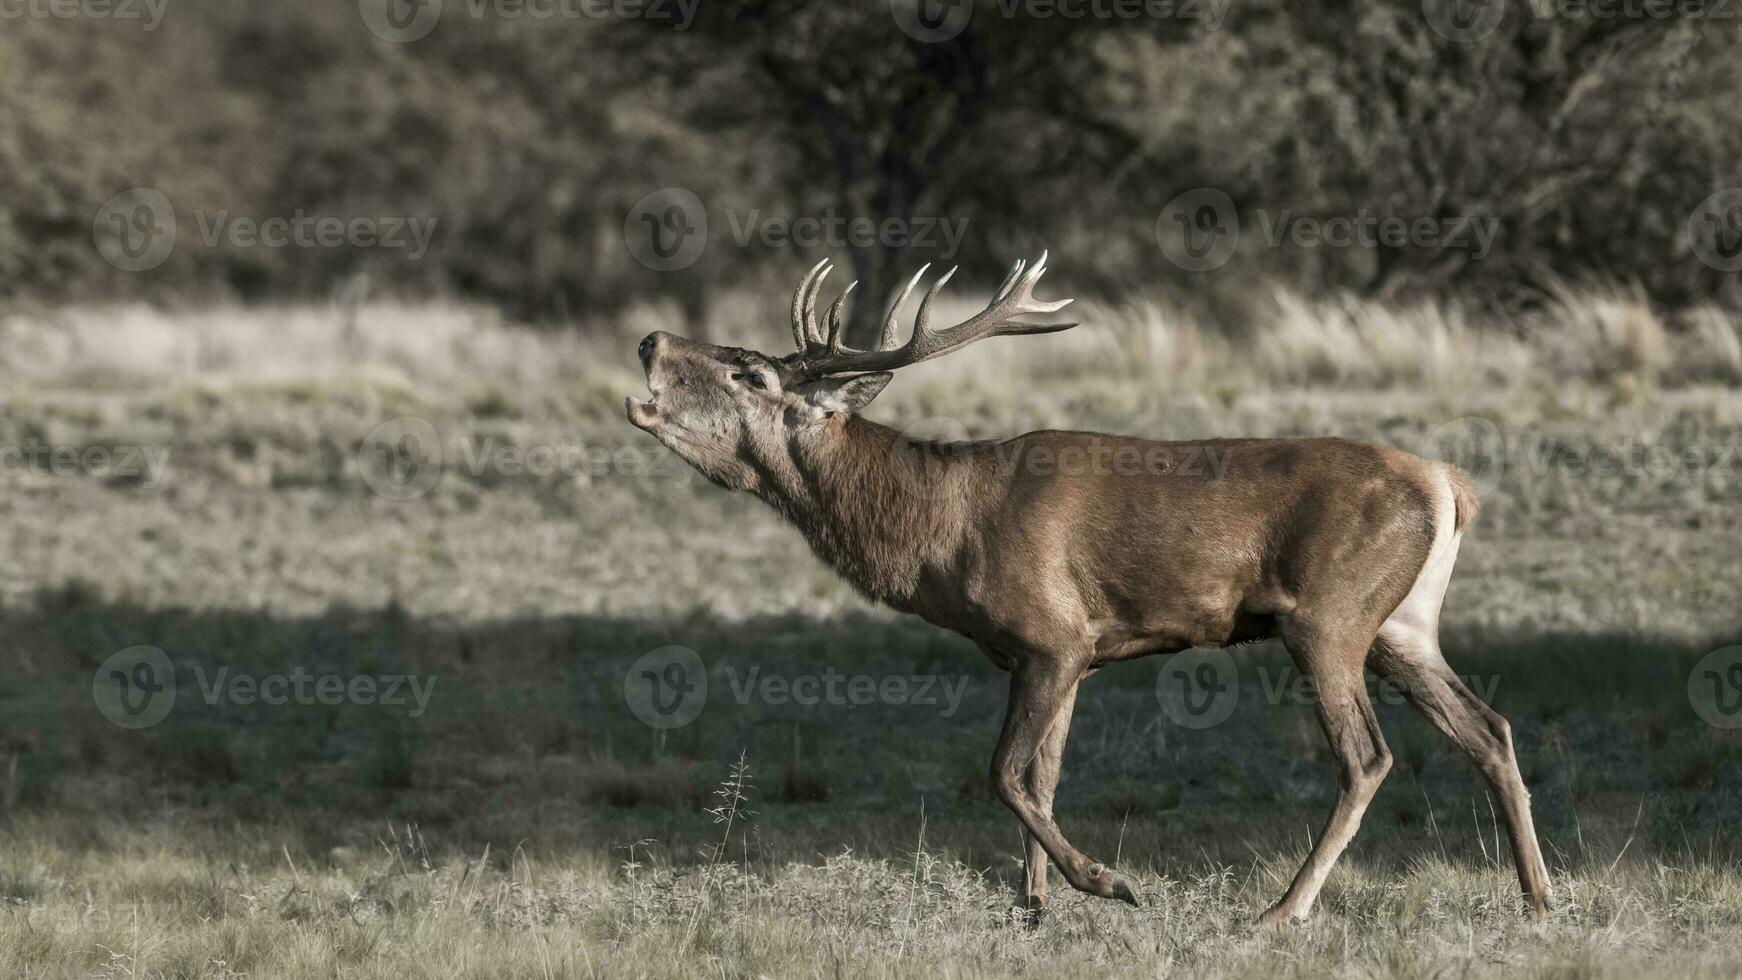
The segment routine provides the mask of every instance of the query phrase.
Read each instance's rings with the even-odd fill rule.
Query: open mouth
[[[625,404],[628,420],[639,428],[648,429],[658,422],[659,415],[659,409],[655,400],[646,400],[633,396],[628,396],[625,400]]]
[[[650,380],[649,385],[650,398],[644,399],[632,395],[625,398],[625,406],[628,419],[634,425],[645,430],[649,430],[660,421],[661,411],[658,402],[660,391],[652,386]]]

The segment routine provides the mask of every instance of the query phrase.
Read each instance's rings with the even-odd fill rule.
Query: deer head
[[[797,352],[780,358],[752,350],[699,343],[661,331],[643,338],[638,349],[653,398],[627,398],[628,421],[653,435],[712,481],[733,490],[759,490],[769,479],[794,473],[793,451],[838,429],[845,417],[863,410],[888,384],[895,369],[941,355],[990,336],[1048,333],[1069,328],[1075,323],[1023,324],[1016,317],[1057,311],[1071,301],[1036,302],[1031,292],[1045,270],[1046,253],[1031,268],[1018,260],[983,311],[953,327],[933,330],[929,324],[932,302],[956,269],[941,276],[923,296],[909,340],[897,345],[899,310],[929,267],[923,267],[889,306],[876,347],[859,351],[844,344],[843,311],[856,282],[849,285],[828,309],[826,330],[818,320],[817,303],[823,282],[833,267],[826,260],[811,268],[795,290],[790,314]]]

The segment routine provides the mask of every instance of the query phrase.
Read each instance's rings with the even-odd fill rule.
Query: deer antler
[[[930,265],[922,267],[892,303],[885,318],[875,350],[857,350],[844,345],[842,314],[847,296],[858,283],[850,283],[829,309],[826,335],[817,321],[815,307],[822,280],[832,268],[826,259],[810,269],[795,291],[792,308],[794,337],[798,347],[797,375],[806,380],[835,375],[889,371],[932,358],[988,337],[1052,333],[1074,327],[1076,323],[1025,323],[1014,320],[1020,316],[1055,312],[1073,301],[1069,299],[1047,302],[1035,300],[1031,292],[1046,268],[1046,252],[1031,266],[1018,259],[983,311],[955,326],[934,331],[928,326],[932,301],[956,271],[954,267],[940,277],[923,296],[909,341],[895,347],[899,310]]]

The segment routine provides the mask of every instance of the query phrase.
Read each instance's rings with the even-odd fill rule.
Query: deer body
[[[851,351],[840,345],[842,298],[831,307],[826,339],[814,320],[818,268],[802,284],[792,307],[800,354],[784,359],[655,333],[640,346],[654,401],[629,400],[628,415],[719,485],[756,494],[792,522],[820,556],[864,595],[968,637],[1011,676],[1011,701],[991,767],[998,794],[1022,822],[1029,846],[1022,900],[1032,910],[1044,905],[1049,861],[1080,891],[1137,903],[1129,883],[1071,846],[1053,820],[1052,803],[1078,682],[1107,663],[1154,654],[1278,637],[1318,693],[1316,708],[1337,765],[1339,793],[1328,823],[1286,894],[1261,918],[1266,924],[1304,918],[1391,763],[1365,690],[1365,668],[1384,676],[1473,759],[1502,803],[1522,887],[1533,910],[1545,910],[1550,890],[1506,722],[1457,680],[1438,650],[1438,615],[1462,533],[1476,511],[1475,497],[1461,472],[1395,449],[1339,439],[1242,439],[1173,444],[1097,433],[1041,431],[1000,442],[945,444],[912,441],[857,414],[890,380],[889,370],[998,334],[1043,333],[1069,326],[1016,323],[1012,318],[1063,306],[1031,299],[1045,257],[1023,276],[1020,262],[986,312],[944,332],[927,329],[926,312],[942,281],[926,293],[911,341],[894,346],[895,300],[877,350]]]
[[[1433,538],[1432,510],[1444,468],[1396,450],[1343,440],[1218,440],[1199,443],[1164,443],[1092,433],[1044,431],[997,443],[940,444],[908,441],[899,431],[847,414],[797,454],[798,488],[759,493],[803,531],[817,554],[865,596],[991,647],[1048,645],[1060,627],[1093,640],[1092,665],[1195,647],[1217,647],[1275,636],[1276,617],[1292,610],[1309,582],[1333,572],[1287,556],[1314,555],[1313,538],[1368,541],[1394,583],[1381,599],[1395,606],[1424,563]],[[1366,485],[1353,493],[1335,477],[1354,473]],[[1304,453],[1321,465],[1295,467]],[[1218,460],[1196,467],[1177,460]]]

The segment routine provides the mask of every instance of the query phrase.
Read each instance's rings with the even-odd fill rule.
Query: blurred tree
[[[902,28],[903,8],[897,3],[843,4],[811,0],[733,0],[700,5],[691,38],[642,48],[646,64],[669,75],[698,71],[701,64],[738,64],[755,80],[756,99],[696,99],[691,112],[776,138],[797,151],[797,169],[791,176],[799,202],[852,219],[967,219],[993,213],[1004,231],[1068,202],[1025,198],[1024,184],[1040,173],[1087,175],[1136,145],[1131,133],[1102,119],[1097,109],[1095,34],[1122,29],[1171,38],[1189,37],[1190,23],[1152,18],[1134,22],[1102,18],[1032,19],[1030,6],[984,1],[962,6],[933,26],[918,18]],[[848,325],[853,344],[873,341],[886,299],[901,283],[903,265],[917,265],[907,242],[880,235],[828,243],[846,250],[861,288]],[[937,30],[942,40],[924,40],[926,30]]]
[[[1290,3],[1277,0],[1134,8],[1141,16],[1063,16],[1053,1],[962,0],[967,6],[774,0],[707,0],[687,25],[660,18],[511,17],[492,4],[450,4],[432,34],[408,45],[373,37],[347,0],[285,5],[181,0],[156,32],[95,20],[15,19],[0,38],[0,294],[55,301],[107,297],[318,297],[365,271],[378,291],[475,297],[527,320],[588,321],[650,297],[673,309],[691,333],[735,327],[713,298],[740,284],[770,296],[801,264],[766,261],[796,247],[742,232],[750,216],[965,220],[966,241],[920,246],[885,238],[824,243],[861,280],[852,338],[862,344],[895,287],[922,261],[977,257],[967,276],[996,277],[1006,261],[1049,244],[1072,258],[1058,270],[1059,288],[1114,293],[1141,283],[1249,302],[1255,280],[1392,295],[1456,291],[1527,302],[1557,277],[1630,279],[1668,305],[1706,300],[1736,278],[1691,257],[1686,224],[1707,194],[1742,182],[1742,68],[1727,21],[1676,6],[1665,16],[1598,16],[1567,5],[1504,4],[1488,32],[1461,43],[1434,31],[1462,0]],[[1243,247],[1224,269],[1192,274],[1167,264],[1156,244],[1156,216],[1175,195],[1205,185],[1224,189],[1248,216],[1494,219],[1501,233],[1485,257],[1448,242],[1377,243],[1373,248]],[[207,232],[216,216],[283,216],[410,217],[437,223],[428,256],[386,249],[246,247]],[[103,263],[92,243],[92,218],[111,195],[141,185],[166,192],[182,224],[177,249],[158,269],[126,274]],[[647,193],[687,187],[725,218],[693,265],[662,273],[637,262],[625,240],[626,218]]]
[[[1457,287],[1512,301],[1539,295],[1545,277],[1587,274],[1639,280],[1660,296],[1684,302],[1714,270],[1684,261],[1683,222],[1704,196],[1737,177],[1742,129],[1719,134],[1713,123],[1734,111],[1715,104],[1742,76],[1721,54],[1732,41],[1713,24],[1681,11],[1674,18],[1609,17],[1508,3],[1488,34],[1464,44],[1439,35],[1432,26],[1435,5],[1452,8],[1463,0],[1428,0],[1426,18],[1415,4],[1277,8],[1248,34],[1289,68],[1294,127],[1257,157],[1270,162],[1255,183],[1269,200],[1317,216],[1356,214],[1431,219],[1445,229],[1468,217],[1499,222],[1495,250],[1479,259],[1460,241],[1381,243],[1353,254],[1367,260],[1364,267],[1318,270],[1331,285],[1355,286],[1384,296]]]

